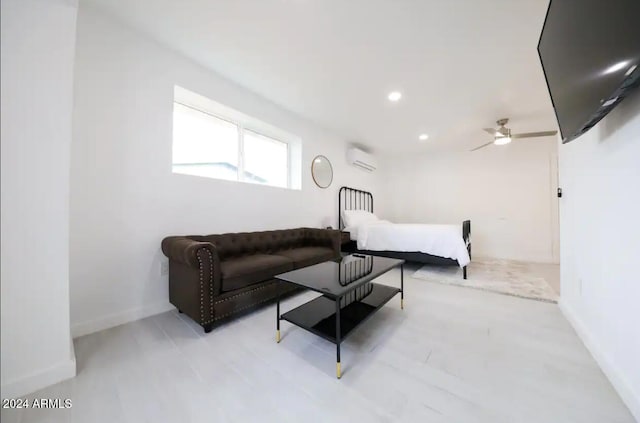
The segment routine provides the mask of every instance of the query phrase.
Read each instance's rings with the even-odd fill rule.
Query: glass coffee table
[[[344,257],[338,261],[329,261],[277,275],[276,279],[318,292],[322,295],[281,315],[280,310],[280,296],[277,300],[277,332],[276,341],[280,343],[280,320],[285,320],[311,332],[335,344],[337,348],[336,376],[341,379],[340,344],[353,330],[370,317],[399,292],[401,297],[401,308],[403,308],[403,270],[404,260],[365,255],[353,254]],[[398,266],[401,268],[400,288],[370,282],[381,275]]]

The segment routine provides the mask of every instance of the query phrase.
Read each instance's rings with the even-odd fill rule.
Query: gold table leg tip
[[[278,344],[279,343],[280,343],[281,338],[280,334],[280,330],[277,330],[276,340]]]
[[[341,377],[341,363],[339,362],[337,362],[336,367],[336,374],[338,379],[342,378]]]

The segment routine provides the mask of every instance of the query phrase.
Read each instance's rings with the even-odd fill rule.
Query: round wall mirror
[[[314,158],[312,163],[311,170],[312,176],[314,181],[318,187],[322,188],[326,188],[330,186],[332,182],[333,176],[333,172],[331,164],[329,160],[325,156],[319,155]]]

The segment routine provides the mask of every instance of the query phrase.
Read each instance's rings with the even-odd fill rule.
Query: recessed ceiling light
[[[422,134],[418,136],[420,141],[425,141],[429,138],[428,134]]]
[[[393,91],[388,95],[388,99],[393,102],[396,102],[400,100],[402,96],[402,94],[398,91]]]

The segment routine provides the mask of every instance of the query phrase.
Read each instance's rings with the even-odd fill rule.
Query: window
[[[238,155],[239,137],[239,127],[232,123],[176,102],[174,106],[173,149],[173,172],[178,173],[229,180],[237,180],[239,159]]]
[[[288,179],[288,145],[283,142],[260,134],[249,130],[245,130],[243,138],[244,156],[244,166],[245,178],[253,182],[282,187],[287,187]]]
[[[278,187],[300,189],[299,163],[301,154],[300,141],[278,129],[176,86],[173,114],[173,152],[172,169],[174,173],[260,184]]]

